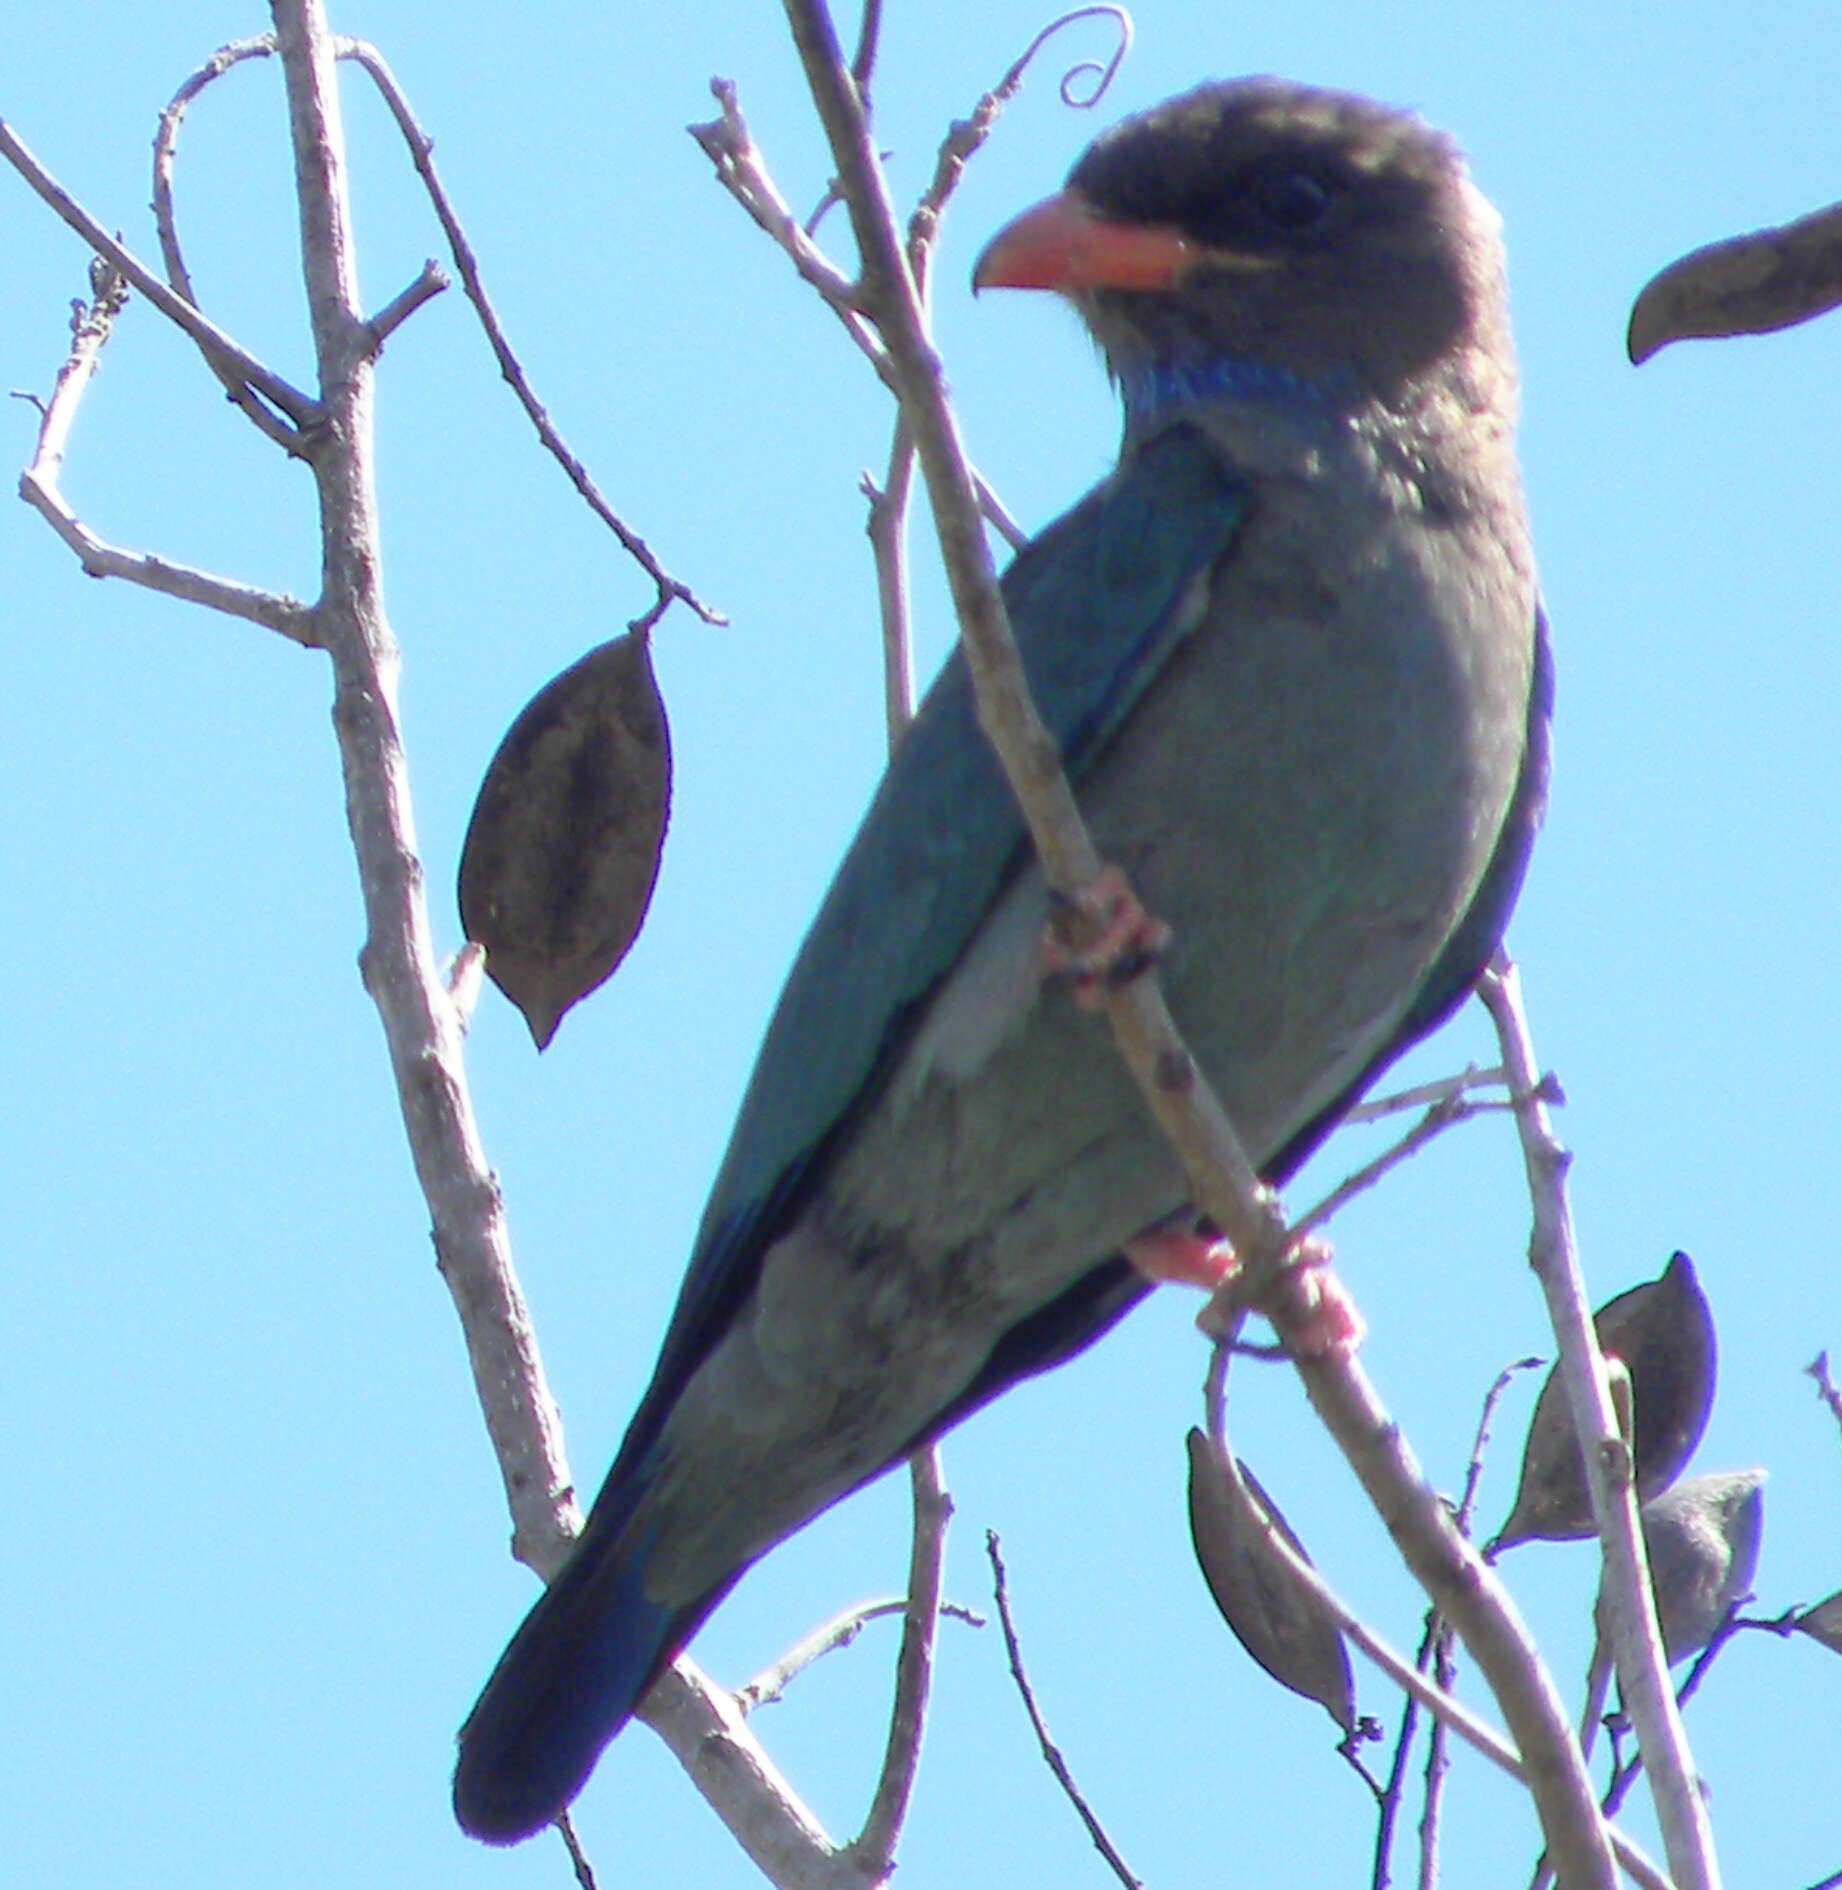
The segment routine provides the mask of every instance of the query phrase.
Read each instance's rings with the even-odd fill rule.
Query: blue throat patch
[[[1185,362],[1148,362],[1134,365],[1120,380],[1128,427],[1132,429],[1169,417],[1169,413],[1224,401],[1268,403],[1298,414],[1328,417],[1345,391],[1339,376],[1328,381],[1312,381],[1283,368],[1234,356],[1218,356],[1205,360]]]

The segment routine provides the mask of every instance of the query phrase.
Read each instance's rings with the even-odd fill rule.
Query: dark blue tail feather
[[[515,1843],[557,1818],[585,1782],[603,1748],[625,1722],[650,1684],[718,1599],[715,1594],[687,1607],[663,1605],[647,1596],[643,1579],[649,1544],[630,1530],[598,1530],[591,1524],[571,1560],[533,1608],[498,1663],[461,1731],[453,1794],[457,1820],[472,1836],[493,1843]]]

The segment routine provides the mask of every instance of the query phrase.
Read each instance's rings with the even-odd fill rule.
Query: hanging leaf
[[[656,880],[669,810],[671,771],[669,729],[651,665],[648,635],[630,632],[593,650],[546,685],[516,718],[487,770],[467,833],[459,871],[459,900],[464,933],[487,949],[487,973],[523,1014],[540,1051],[550,1042],[565,1011],[606,979],[628,951],[644,919]]]
[[[1842,1591],[1838,1591],[1823,1601],[1803,1611],[1795,1622],[1796,1628],[1833,1652],[1842,1654]]]
[[[1716,1385],[1716,1341],[1711,1312],[1688,1255],[1677,1252],[1661,1277],[1614,1297],[1594,1317],[1600,1350],[1623,1363],[1629,1375],[1634,1415],[1633,1444],[1640,1504],[1663,1492],[1678,1477],[1704,1432]],[[1558,1366],[1546,1379],[1532,1417],[1515,1504],[1492,1547],[1496,1551],[1527,1539],[1570,1540],[1591,1535],[1594,1528],[1585,1470]]]
[[[1679,1483],[1643,1507],[1641,1516],[1665,1655],[1672,1666],[1704,1649],[1736,1601],[1750,1592],[1762,1543],[1764,1470],[1704,1474]]]
[[[1353,1677],[1341,1630],[1314,1591],[1303,1586],[1267,1534],[1267,1519],[1304,1562],[1310,1559],[1284,1518],[1243,1462],[1236,1477],[1216,1456],[1202,1430],[1188,1432],[1190,1524],[1196,1553],[1208,1586],[1226,1622],[1252,1658],[1285,1687],[1322,1705],[1347,1735],[1356,1727]]]
[[[1633,364],[1641,364],[1673,340],[1769,332],[1803,322],[1842,303],[1842,204],[1836,204],[1784,225],[1768,227],[1699,248],[1658,273],[1637,296],[1628,326],[1627,351]]]

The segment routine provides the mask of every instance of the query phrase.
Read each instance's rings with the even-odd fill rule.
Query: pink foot
[[[1123,1247],[1127,1258],[1142,1275],[1154,1284],[1173,1283],[1198,1287],[1215,1295],[1232,1285],[1239,1266],[1230,1243],[1186,1230],[1155,1229],[1128,1240]]]
[[[1059,902],[1063,909],[1053,915],[1045,938],[1044,955],[1050,973],[1069,979],[1076,1003],[1083,1009],[1100,1009],[1109,993],[1142,974],[1170,944],[1170,926],[1146,913],[1119,867],[1104,864],[1093,882],[1073,897]],[[1069,933],[1084,933],[1086,943],[1071,943]]]
[[[1356,1352],[1366,1334],[1365,1324],[1351,1296],[1331,1268],[1333,1256],[1329,1243],[1309,1236],[1298,1242],[1275,1290],[1276,1302],[1269,1313],[1291,1353],[1306,1358],[1345,1358]],[[1213,1305],[1203,1314],[1206,1320],[1214,1311]]]

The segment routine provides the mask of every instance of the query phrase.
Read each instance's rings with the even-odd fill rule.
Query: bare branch
[[[798,273],[825,301],[882,380],[895,392],[882,346],[859,306],[857,288],[825,255],[794,214],[769,173],[740,108],[737,88],[730,80],[712,78],[710,88],[720,107],[719,119],[686,127],[713,165],[720,183],[790,260]]]
[[[733,1696],[714,1684],[688,1656],[681,1656],[644,1698],[637,1716],[654,1729],[757,1867],[781,1890],[872,1890],[873,1884],[840,1849],[752,1735]]]
[[[866,529],[871,544],[876,574],[882,640],[886,728],[891,752],[912,716],[913,676],[908,590],[907,523],[914,462],[913,444],[898,414],[885,480],[879,488],[866,472],[860,486],[870,503]]]
[[[191,102],[210,84],[243,60],[271,56],[276,49],[273,34],[233,42],[221,48],[183,83],[160,115],[154,140],[152,206],[169,285],[186,302],[196,307],[199,302],[179,241],[172,189],[178,132]],[[294,434],[251,389],[233,362],[207,350],[205,360],[225,388],[230,399],[267,438],[291,452],[295,450]]]
[[[1091,4],[1064,14],[1041,29],[996,85],[982,97],[967,118],[953,122],[939,149],[933,177],[908,222],[910,264],[925,293],[926,266],[947,204],[968,162],[987,141],[1004,107],[1016,96],[1036,55],[1050,39],[1072,25],[1103,15],[1114,22],[1117,34],[1115,47],[1107,61],[1082,61],[1064,72],[1059,89],[1062,102],[1073,109],[1092,109],[1105,96],[1131,47],[1133,36],[1131,17],[1122,6]],[[1084,96],[1075,90],[1076,81],[1091,75],[1095,83]]]
[[[894,1869],[897,1844],[913,1793],[925,1725],[941,1600],[946,1532],[954,1507],[943,1483],[937,1449],[929,1444],[909,1460],[915,1518],[903,1636],[884,1760],[867,1818],[849,1852],[878,1881]]]
[[[820,1625],[735,1691],[736,1704],[745,1715],[779,1700],[793,1680],[826,1655],[851,1646],[872,1621],[905,1612],[907,1601],[899,1595],[853,1605]]]
[[[1805,1370],[1815,1383],[1818,1395],[1838,1424],[1842,1428],[1842,1388],[1838,1387],[1831,1375],[1828,1351],[1824,1349]]]
[[[1295,1240],[1328,1221],[1349,1202],[1378,1183],[1387,1174],[1447,1130],[1480,1115],[1508,1108],[1506,1103],[1473,1101],[1461,1095],[1447,1095],[1434,1102],[1415,1126],[1390,1147],[1347,1178],[1292,1224]]]
[[[331,43],[320,0],[273,0],[278,45],[285,72],[314,354],[329,423],[308,444],[321,508],[325,585],[313,618],[335,670],[334,718],[367,924],[360,969],[382,1018],[417,1176],[430,1206],[438,1264],[453,1294],[515,1523],[514,1552],[545,1576],[559,1567],[580,1524],[560,1430],[513,1262],[498,1183],[484,1157],[461,1057],[461,1023],[436,968],[395,707],[399,659],[381,597],[372,452],[374,385],[372,336],[358,306],[342,134]]]
[[[778,1701],[796,1678],[823,1657],[850,1647],[873,1621],[907,1613],[910,1603],[904,1596],[896,1595],[862,1603],[843,1610],[799,1641],[781,1657],[735,1691],[734,1698],[744,1715]],[[937,1613],[975,1627],[985,1626],[985,1618],[960,1603],[942,1601]]]
[[[683,603],[706,623],[723,624],[727,619],[663,566],[644,539],[616,513],[535,395],[522,366],[510,346],[486,290],[475,255],[435,167],[432,139],[422,130],[396,78],[378,50],[367,42],[342,36],[336,40],[337,57],[355,61],[372,79],[401,133],[447,241],[463,287],[476,312],[501,373],[528,416],[547,450],[557,461],[580,496],[652,581],[657,589],[656,604],[630,627],[649,628],[675,600]]]
[[[1027,1675],[1009,1601],[1007,1573],[996,1531],[986,1530],[986,1544],[994,1581],[994,1594],[1012,1676],[1034,1731],[1043,1757],[1089,1833],[1090,1838],[1126,1890],[1143,1890],[1142,1882],[1132,1873],[1074,1780],[1066,1761],[1052,1738]]]
[[[92,265],[93,303],[76,305],[71,352],[60,370],[50,402],[40,403],[41,423],[33,462],[20,477],[20,496],[39,511],[92,577],[117,577],[152,590],[250,621],[312,648],[319,641],[311,612],[296,599],[263,591],[149,554],[131,552],[103,541],[83,524],[63,497],[60,482],[66,446],[82,398],[94,376],[115,319],[128,297],[125,283],[111,264],[100,260]]]
[[[1528,1356],[1513,1362],[1498,1372],[1484,1398],[1467,1465],[1465,1481],[1455,1518],[1461,1531],[1469,1535],[1475,1516],[1475,1507],[1494,1415],[1503,1395],[1519,1373],[1539,1368],[1544,1361],[1537,1356]]]
[[[388,337],[414,312],[449,286],[449,280],[438,263],[431,259],[426,261],[420,274],[368,322],[374,353],[380,351]]]
[[[1565,1184],[1569,1157],[1554,1136],[1545,1105],[1537,1094],[1537,1068],[1514,967],[1500,949],[1478,992],[1499,1034],[1534,1204],[1529,1259],[1543,1287],[1560,1350],[1561,1368],[1579,1437],[1605,1562],[1602,1602],[1621,1692],[1645,1753],[1671,1874],[1681,1890],[1716,1890],[1719,1880],[1712,1833],[1667,1672],[1639,1516],[1631,1451],[1621,1437],[1581,1275]]]
[[[883,1764],[863,1827],[850,1848],[852,1856],[879,1879],[892,1871],[918,1768],[931,1683],[951,1500],[945,1489],[937,1446],[925,1444],[910,1458],[913,1532],[904,1627]],[[913,445],[898,407],[886,488],[873,494],[869,529],[879,592],[888,748],[892,756],[913,717],[913,682],[909,648],[906,524],[914,458]],[[870,13],[865,16],[866,43],[873,58],[874,34]]]
[[[130,285],[192,338],[215,372],[230,371],[302,429],[310,426],[320,418],[318,405],[244,350],[208,320],[189,302],[174,293],[62,188],[6,123],[0,120],[0,151],[48,206],[98,254],[113,265]],[[299,437],[284,433],[279,436],[292,452],[300,452]]]
[[[208,86],[245,59],[273,56],[276,49],[274,36],[269,34],[227,43],[182,83],[159,116],[154,143],[152,206],[169,284],[174,291],[196,307],[198,300],[178,236],[172,189],[178,132],[191,103]]]
[[[866,117],[870,112],[870,94],[876,59],[878,54],[883,11],[882,0],[863,0],[857,47],[851,62],[851,76],[863,101]]]
[[[768,171],[764,159],[747,128],[734,83],[718,78],[710,86],[722,109],[719,119],[687,128],[714,165],[718,180],[790,260],[798,274],[821,296],[892,396],[902,397],[874,323],[866,319],[858,287],[833,264],[794,215]],[[981,511],[1014,551],[1028,541],[1026,535],[987,484],[973,471]]]
[[[597,1890],[597,1882],[590,1862],[580,1843],[569,1814],[566,1810],[557,1820],[557,1827],[570,1859],[574,1875],[580,1890]]]
[[[1501,1065],[1486,1070],[1472,1063],[1454,1075],[1367,1100],[1347,1110],[1341,1119],[1341,1126],[1367,1124],[1410,1109],[1434,1105],[1453,1097],[1469,1094],[1473,1089],[1502,1086],[1506,1079]]]
[[[975,471],[974,477],[981,514],[998,532],[1012,551],[1020,550],[1028,541],[1028,535],[1004,506],[995,493]]]

